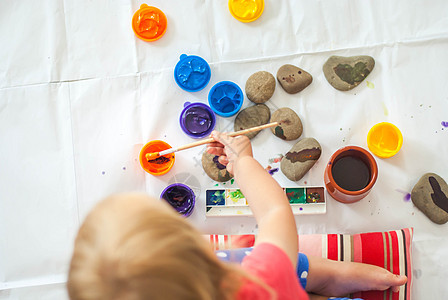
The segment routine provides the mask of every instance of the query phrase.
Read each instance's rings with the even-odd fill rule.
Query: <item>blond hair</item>
[[[85,220],[79,231],[76,241],[70,267],[67,286],[70,298],[74,300],[112,299],[149,299],[153,300],[184,299],[234,299],[245,278],[250,280],[254,279],[237,266],[222,263],[215,255],[207,242],[194,227],[170,207],[162,202],[141,194],[127,194],[109,197],[95,207]]]

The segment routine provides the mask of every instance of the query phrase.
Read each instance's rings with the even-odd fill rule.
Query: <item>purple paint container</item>
[[[216,119],[215,114],[212,109],[208,106],[202,103],[197,102],[195,103],[186,102],[180,116],[180,125],[182,129],[185,133],[191,137],[196,138],[201,138],[210,135],[214,128],[216,123]]]
[[[186,217],[190,216],[193,211],[195,204],[195,195],[192,189],[186,185],[179,183],[174,183],[165,188],[162,192],[160,198],[166,201],[178,212],[182,215]]]

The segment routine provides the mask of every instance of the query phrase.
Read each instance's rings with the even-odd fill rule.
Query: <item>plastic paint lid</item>
[[[208,97],[209,104],[213,111],[217,114],[224,117],[229,117],[235,114],[239,111],[242,106],[244,98],[243,92],[238,85],[232,82],[228,81],[221,81],[214,85],[210,91]]]
[[[175,158],[174,153],[163,156],[155,159],[148,162],[146,158],[146,154],[149,153],[159,152],[168,149],[173,148],[168,144],[162,141],[158,140],[154,140],[147,143],[142,149],[139,156],[141,167],[147,172],[153,175],[157,176],[165,174],[170,170],[174,164]]]
[[[400,149],[402,145],[403,141],[403,137],[399,129],[394,125],[390,123],[386,122],[382,122],[377,124],[372,127],[368,133],[367,139],[367,143],[370,150],[377,156],[383,158],[387,158],[391,157],[397,153]]]
[[[132,21],[132,28],[137,37],[145,41],[151,42],[159,39],[163,36],[166,31],[167,27],[167,19],[164,13],[159,9],[155,7],[149,6],[146,4],[142,4],[139,10],[137,10],[133,16]]]
[[[177,84],[184,90],[190,92],[194,92],[202,90],[209,83],[211,76],[211,71],[208,63],[202,58],[198,56],[182,54],[180,57],[180,61],[176,64],[174,71],[174,77]]]
[[[161,194],[160,198],[166,201],[177,211],[182,215],[186,217],[190,216],[193,211],[195,204],[195,195],[192,189],[187,186],[187,185],[179,183],[175,183],[170,185],[163,190]]]
[[[182,129],[185,133],[191,137],[196,138],[201,138],[207,136],[212,132],[214,128],[216,123],[216,119],[215,114],[210,107],[204,104],[199,102],[195,103],[186,102],[180,116],[180,125]]]
[[[254,21],[260,17],[263,12],[264,8],[264,0],[229,0],[228,4],[230,12],[236,19],[242,22],[250,22]]]

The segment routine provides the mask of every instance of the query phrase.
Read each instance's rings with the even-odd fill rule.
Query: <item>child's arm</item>
[[[227,170],[234,175],[237,182],[241,190],[248,202],[253,212],[258,225],[258,233],[256,243],[268,242],[277,246],[286,252],[294,266],[296,266],[298,249],[297,232],[295,221],[292,211],[286,196],[283,190],[275,180],[263,168],[253,157],[250,141],[246,136],[241,136],[233,138],[223,133],[213,132],[212,136],[217,142],[208,145],[207,151],[212,154],[219,155],[219,162],[227,166]]]

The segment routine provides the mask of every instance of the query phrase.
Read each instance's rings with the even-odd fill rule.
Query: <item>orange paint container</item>
[[[137,37],[143,40],[148,42],[155,41],[159,39],[163,36],[166,31],[167,27],[167,19],[164,13],[159,9],[155,7],[149,6],[146,4],[142,4],[139,10],[137,10],[133,16],[132,21],[132,28]]]
[[[170,171],[174,164],[175,158],[174,153],[159,157],[156,159],[149,161],[146,158],[146,154],[151,153],[158,152],[173,148],[165,142],[159,140],[155,140],[147,143],[142,149],[139,156],[141,167],[147,172],[152,175],[158,176],[163,175]]]

